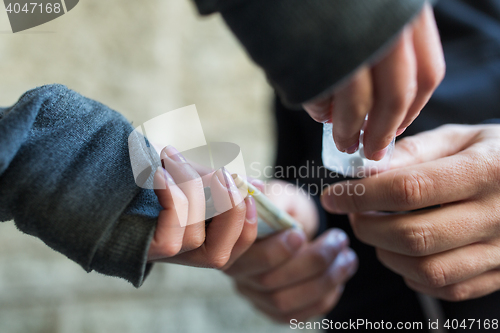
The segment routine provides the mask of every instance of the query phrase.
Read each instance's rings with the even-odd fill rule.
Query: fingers
[[[227,264],[234,246],[242,233],[246,215],[246,205],[237,188],[231,175],[226,171],[218,170],[211,183],[212,193],[214,204],[218,211],[221,206],[224,210],[220,215],[214,216],[212,221],[207,228],[205,242],[199,252],[209,264],[209,267],[214,268],[221,269]],[[220,191],[224,185],[224,196]],[[247,239],[241,240],[246,246]]]
[[[489,271],[498,267],[498,263],[500,260],[500,254],[498,248],[489,244],[474,244],[442,253],[423,257],[411,257],[395,253],[380,249],[377,249],[377,254],[379,259],[386,267],[408,279],[421,285],[431,288],[439,288],[465,281]]]
[[[258,275],[248,276],[238,280],[242,283],[250,286],[256,290],[265,291],[270,291],[286,287],[319,275],[329,268],[334,262],[339,254],[346,255],[352,255],[354,252],[341,252],[348,247],[348,239],[346,234],[340,229],[332,229],[325,233],[313,243],[304,250],[296,254],[293,259],[288,261],[275,269]],[[348,264],[356,266],[356,256],[342,259]]]
[[[464,153],[410,167],[388,171],[379,175],[361,180],[343,182],[332,185],[325,189],[321,199],[323,207],[328,211],[334,213],[351,213],[373,211],[407,211],[468,199],[487,189],[491,186],[482,174],[482,168],[480,159],[475,159]]]
[[[372,78],[370,69],[365,66],[356,72],[353,77],[348,83],[336,90],[334,94],[335,106],[332,116],[332,120],[334,141],[337,147],[341,151],[345,151],[350,154],[355,152],[358,148],[359,142],[360,131],[363,125],[366,116],[372,107],[373,103],[373,95]]]
[[[360,240],[368,244],[393,252],[406,255],[419,257],[442,252],[455,248],[487,240],[496,234],[498,217],[489,213],[487,207],[478,207],[478,202],[469,202],[446,205],[440,208],[426,210],[405,214],[396,214],[392,215],[382,214],[350,214],[351,224],[356,235]],[[481,223],[474,223],[474,221],[481,221]]]
[[[225,273],[236,278],[249,275],[254,275],[266,272],[279,266],[287,261],[305,244],[306,238],[305,234],[300,230],[290,229],[258,241],[233,264]]]
[[[482,274],[466,281],[465,281],[439,288],[434,288],[420,284],[409,279],[405,279],[406,284],[412,289],[418,292],[432,296],[441,299],[449,301],[457,302],[480,297],[490,294],[500,289],[500,271],[497,269]]]
[[[188,225],[192,225],[201,222],[205,220],[205,200],[202,179],[196,171],[175,148],[171,146],[167,146],[161,153],[161,159],[164,167],[172,177],[176,184],[185,194],[189,204]],[[201,226],[197,226],[198,229]]]
[[[181,251],[183,243],[183,239],[187,217],[188,210],[187,201],[184,194],[174,182],[172,178],[167,171],[159,167],[154,177],[155,191],[164,210],[159,213],[158,221],[154,236],[149,249],[148,256],[148,260],[150,261],[173,256]]]
[[[245,198],[246,209],[245,222],[241,233],[232,250],[230,258],[222,269],[225,270],[231,266],[240,256],[248,250],[250,246],[254,243],[257,236],[257,218],[258,220],[255,199],[250,195]]]
[[[223,177],[228,181],[226,190],[226,197],[230,197],[232,202],[240,202],[229,210],[213,217],[212,222],[207,226],[206,233],[206,237],[203,244],[197,248],[191,251],[182,253],[174,257],[162,260],[169,263],[185,264],[190,266],[221,269],[225,267],[231,257],[231,254],[236,243],[240,241],[239,246],[247,247],[250,240],[254,235],[256,231],[253,223],[245,222],[246,210],[246,206],[240,195],[232,178],[229,174],[228,177]],[[218,200],[225,197],[216,194],[213,198],[216,205]],[[249,230],[243,231],[244,224],[248,224]],[[202,227],[206,228],[204,222]]]
[[[262,192],[264,193],[265,191],[265,186],[266,186],[264,182],[263,181],[258,179],[248,178],[247,181],[253,185]]]
[[[445,125],[436,129],[420,133],[413,136],[404,138],[396,143],[395,149],[391,161],[391,168],[393,169],[422,163],[453,155],[464,149],[468,144],[481,130],[476,126],[458,125]]]
[[[379,160],[385,156],[386,148],[394,138],[398,129],[405,118],[409,107],[415,98],[417,90],[417,73],[415,51],[413,44],[413,32],[411,28],[406,28],[397,44],[389,54],[373,67],[372,73],[373,79],[375,101],[367,122],[363,140],[365,156],[370,159]]]
[[[255,304],[271,313],[278,315],[284,315],[305,310],[321,301],[325,299],[325,294],[329,293],[341,285],[354,274],[356,267],[351,266],[346,260],[346,258],[355,257],[354,251],[346,248],[336,259],[332,265],[322,274],[314,278],[310,279],[289,287],[270,292],[266,292],[258,291],[242,284],[238,284],[238,290]]]
[[[345,84],[325,96],[304,104],[306,110],[318,123],[332,120],[334,140],[339,150],[349,153],[355,152],[358,146],[359,133],[366,115],[369,114],[363,140],[365,157],[374,160],[381,160],[386,153],[388,146],[395,136],[402,134],[418,115],[444,77],[445,63],[441,42],[431,6],[427,3],[418,18],[410,25],[405,28],[399,39],[386,56],[370,68],[362,67]]]
[[[236,204],[234,198],[241,198],[241,194],[238,190],[234,185],[234,181],[232,177],[223,169],[219,169],[214,173],[210,182],[211,195],[212,197],[215,209],[218,214],[231,210]]]
[[[322,97],[313,101],[304,104],[303,106],[306,111],[314,120],[322,123],[331,120],[333,107],[333,96],[330,94],[325,97]]]
[[[197,248],[201,246],[205,239],[205,200],[202,180],[199,175],[194,169],[176,149],[170,145],[161,151],[161,159],[164,167],[172,177],[174,181],[184,194],[187,200],[188,212],[188,218],[186,224],[186,228],[184,232],[183,245],[181,252],[189,251]],[[177,208],[177,201],[175,201],[176,209],[183,210],[186,203],[185,201],[180,202],[184,206]]]
[[[323,316],[330,312],[337,304],[341,297],[344,290],[344,285],[339,285],[332,291],[326,292],[324,297],[319,301],[311,305],[306,308],[290,314],[284,317],[282,322],[289,324],[291,319],[297,319],[297,322],[302,322],[306,321],[311,318],[319,316]]]
[[[409,126],[418,115],[444,77],[445,73],[445,61],[438,30],[434,17],[432,8],[430,4],[426,4],[422,12],[413,24],[413,42],[415,51],[417,66],[417,81],[418,89],[417,94],[406,116],[398,130],[398,136]]]
[[[298,222],[308,237],[308,239],[313,239],[319,226],[319,216],[318,209],[316,205],[309,195],[306,194],[305,191],[288,182],[277,180],[273,180],[268,182],[262,192],[267,196],[269,200],[282,210],[286,212]]]
[[[298,311],[289,313],[281,313],[281,312],[261,305],[254,302],[255,307],[277,322],[285,324],[290,324],[291,320],[295,320],[298,322],[304,322],[313,317],[320,316],[327,314],[338,302],[343,293],[344,287],[342,284],[332,290],[325,292],[325,296],[318,302]]]

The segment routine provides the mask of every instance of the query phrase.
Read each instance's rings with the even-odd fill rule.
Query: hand
[[[255,241],[257,233],[257,214],[253,197],[247,196],[244,201],[230,174],[220,169],[214,173],[207,174],[202,177],[184,158],[175,148],[168,146],[162,151],[161,156],[165,169],[159,168],[155,175],[155,192],[163,209],[159,214],[157,227],[148,254],[148,260],[154,262],[167,262],[192,266],[222,269],[229,266]],[[212,221],[206,228],[205,223],[205,202],[204,187],[210,185],[215,208],[219,214],[213,217]]]
[[[346,234],[337,228],[326,232],[321,237],[309,243],[301,230],[287,230],[258,241],[231,266],[224,272],[233,278],[240,293],[248,299],[257,308],[276,321],[289,323],[291,318],[303,321],[314,316],[325,314],[332,309],[341,297],[345,282],[354,274],[357,268],[357,259],[355,254],[348,246],[348,240]],[[286,195],[278,201],[276,196],[272,199],[280,208],[293,207],[293,210],[287,210],[299,223],[317,225],[317,213],[308,216],[305,212],[309,210],[307,199],[301,196]],[[310,221],[303,220],[308,218],[314,220]],[[306,208],[302,213],[301,208]]]
[[[272,180],[264,183],[264,182],[257,180],[250,180],[253,184],[261,190],[276,206],[285,211],[293,218],[300,223],[308,239],[312,239],[316,233],[318,228],[318,221],[319,217],[316,205],[310,197],[304,191],[293,184],[279,180]]]
[[[364,242],[376,247],[379,260],[390,269],[403,276],[408,286],[416,291],[449,301],[458,301],[480,297],[500,289],[500,125],[480,125],[472,126],[449,125],[402,140],[397,144],[391,170],[374,177],[352,182],[350,186],[363,185],[365,192],[362,196],[335,195],[332,186],[325,191],[322,200],[324,207],[329,211],[337,213],[348,213],[356,236]],[[396,214],[372,213],[372,211],[411,212]],[[430,206],[426,210],[412,211]],[[341,188],[336,188],[336,193],[341,193]],[[346,187],[347,183],[335,185]]]
[[[395,44],[385,56],[373,65],[366,65],[361,68],[349,79],[331,93],[303,105],[312,118],[319,122],[332,121],[334,140],[339,150],[352,154],[358,149],[360,131],[365,125],[364,144],[365,154],[369,159],[378,160],[382,159],[386,152],[386,148],[395,136],[402,134],[418,115],[444,77],[445,63],[441,44],[431,5],[427,4],[417,19],[406,27]],[[364,120],[368,113],[370,117],[364,126]]]

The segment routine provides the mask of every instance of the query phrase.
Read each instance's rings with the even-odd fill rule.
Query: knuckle
[[[219,270],[223,268],[227,263],[229,261],[230,255],[226,254],[220,254],[209,258],[208,261],[208,267],[211,268]]]
[[[163,246],[162,252],[165,257],[172,257],[178,254],[180,251],[182,247],[182,244],[176,244],[173,243],[169,244],[165,244],[165,246]]]
[[[441,288],[447,285],[447,279],[445,271],[442,264],[438,261],[434,260],[428,260],[423,263],[418,269],[417,273],[421,278],[425,285],[432,288]]]
[[[391,132],[380,137],[376,137],[378,138],[372,141],[374,142],[368,141],[365,147],[368,147],[373,150],[376,151],[383,149],[389,146],[389,145],[392,141],[394,138],[395,133]]]
[[[466,300],[470,298],[471,297],[471,293],[469,289],[465,285],[461,284],[457,284],[455,285],[449,286],[449,287],[445,289],[443,296],[446,300],[454,302],[458,302]]]
[[[189,251],[192,250],[197,249],[202,246],[205,240],[205,235],[201,233],[196,233],[196,234],[191,236],[189,244],[188,243],[185,249],[185,250]]]
[[[415,208],[423,203],[423,199],[426,191],[430,183],[432,186],[432,180],[428,177],[419,172],[412,172],[405,174],[397,174],[393,179],[391,195],[393,202],[402,206]]]
[[[270,294],[270,301],[271,305],[278,313],[285,314],[289,312],[290,306],[290,302],[288,302],[285,298],[282,293],[277,292]]]
[[[259,257],[259,263],[261,267],[270,268],[275,266],[275,261],[276,259],[275,254],[274,254],[269,251],[264,251]]]
[[[352,108],[352,112],[358,117],[362,117],[364,118],[368,112],[373,106],[373,99],[371,98],[358,98],[354,103]]]
[[[270,275],[266,274],[263,274],[255,278],[255,283],[261,288],[265,290],[270,290],[274,288],[275,286],[274,281]]]
[[[420,224],[418,225],[411,225],[403,229],[401,237],[401,240],[406,251],[408,255],[415,256],[422,256],[427,254],[434,247],[434,243],[433,233],[430,227],[425,224]]]
[[[235,218],[239,221],[244,221],[245,216],[246,212],[246,206],[244,201],[242,201],[232,208],[232,212],[235,216]]]
[[[432,65],[431,70],[422,72],[426,75],[422,75],[419,79],[419,88],[425,91],[432,91],[437,88],[437,87],[441,82],[444,78],[446,71],[446,66],[445,62],[443,58],[439,57]]]
[[[398,141],[397,147],[402,150],[407,154],[413,156],[420,156],[424,155],[422,154],[424,150],[424,145],[422,141],[417,137],[406,137]]]
[[[312,266],[321,271],[325,270],[329,267],[330,263],[329,257],[327,253],[325,253],[325,251],[316,250],[311,253],[311,257],[310,258]]]
[[[414,88],[410,88],[406,91],[397,93],[398,94],[393,94],[393,95],[387,102],[386,108],[391,110],[400,111],[406,109],[409,103],[409,98],[413,93],[414,95]]]

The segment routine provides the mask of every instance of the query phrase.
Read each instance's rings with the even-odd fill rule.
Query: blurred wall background
[[[261,71],[253,65],[217,15],[206,18],[199,18],[190,0],[154,0],[138,2],[111,0],[82,0],[72,11],[56,20],[25,32],[12,35],[5,10],[0,8],[0,106],[12,105],[24,91],[44,84],[61,83],[122,113],[136,125],[161,114],[191,104],[197,105],[207,141],[229,141],[239,144],[242,149],[247,167],[254,161],[264,166],[272,162],[274,147],[272,118],[270,112],[271,92]],[[170,265],[157,265],[143,287],[138,290],[124,281],[94,273],[88,274],[64,256],[49,249],[40,241],[17,231],[13,223],[0,223],[0,333],[49,333],[146,332],[289,332],[289,327],[274,324],[259,314],[245,301],[239,298],[232,289],[231,283],[221,272]]]

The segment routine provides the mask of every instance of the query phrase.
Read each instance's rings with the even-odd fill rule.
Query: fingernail
[[[294,230],[290,230],[285,233],[285,243],[291,252],[295,252],[304,244],[305,240],[305,236],[302,231]]]
[[[168,145],[165,149],[165,151],[168,157],[170,157],[172,160],[183,163],[187,162],[186,160],[181,153],[179,153],[177,149],[170,145]]]
[[[222,168],[218,170],[215,174],[220,183],[227,189],[230,195],[231,203],[233,207],[237,205],[243,200],[241,196],[239,191],[234,182],[234,180],[227,170],[223,167]]]
[[[159,166],[155,172],[154,179],[154,189],[162,189],[162,190],[166,189],[168,185],[163,172],[163,168]]]
[[[158,172],[162,184],[158,184],[158,186],[161,186],[161,189],[167,189],[165,188],[169,185],[175,185],[175,183],[172,177],[164,168],[160,167],[158,167],[156,171],[157,174]]]
[[[339,254],[337,259],[338,261],[338,265],[341,266],[346,267],[352,264],[356,259],[356,254],[350,249],[346,249]]]
[[[408,127],[403,127],[405,128],[400,129],[396,132],[396,136],[398,136],[404,133],[407,128]]]
[[[169,172],[164,168],[160,168],[160,167],[158,168],[162,170],[162,174],[170,184],[175,184],[175,182],[173,178]]]
[[[257,179],[252,179],[248,181],[260,190],[263,191],[265,187],[265,185],[264,181]]]
[[[371,159],[375,161],[379,161],[383,159],[388,150],[388,147],[385,148],[372,154]]]
[[[358,150],[359,146],[359,140],[357,143],[346,149],[346,153],[348,154],[352,154],[356,152]]]
[[[340,248],[343,246],[347,245],[347,235],[342,230],[338,229],[333,229],[335,230],[330,231],[329,235],[328,235],[326,240],[329,245],[335,248]]]
[[[253,224],[257,222],[257,214],[255,201],[253,197],[254,196],[249,195],[245,198],[246,206],[246,214],[245,218],[247,223]]]
[[[349,250],[346,255],[346,260],[348,267],[348,268],[347,272],[349,276],[352,276],[357,271],[358,265],[357,260],[357,256],[353,250],[349,249]]]
[[[357,268],[357,257],[355,253],[350,249],[345,249],[336,256],[334,263],[331,267],[330,274],[332,274],[335,280],[339,283],[343,282],[350,277],[356,272]]]

